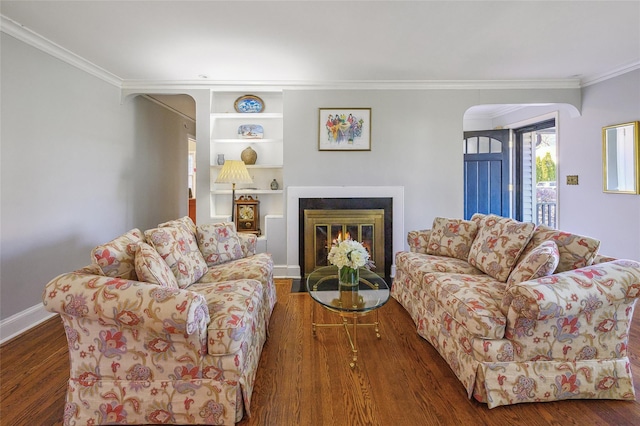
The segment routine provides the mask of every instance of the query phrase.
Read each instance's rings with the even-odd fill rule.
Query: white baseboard
[[[300,267],[297,265],[293,266],[287,265],[274,265],[273,274],[275,278],[289,278],[298,279],[301,277],[300,272]]]
[[[42,322],[58,314],[49,312],[45,310],[44,305],[41,303],[25,310],[0,321],[0,344],[5,342],[30,329]]]

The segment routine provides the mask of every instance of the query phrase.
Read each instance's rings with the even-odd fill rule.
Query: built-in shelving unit
[[[217,162],[218,155],[223,153],[225,160],[240,160],[242,151],[250,146],[257,154],[257,160],[255,164],[246,167],[253,179],[253,184],[236,184],[236,197],[243,195],[251,195],[260,201],[261,227],[264,233],[264,217],[268,215],[283,215],[283,143],[283,108],[282,91],[267,92],[212,91],[211,105],[210,174],[211,211],[213,218],[227,218],[231,216],[231,184],[215,184],[216,178],[222,167]],[[259,96],[264,102],[264,113],[237,113],[234,108],[235,99],[248,94]],[[246,139],[238,136],[238,127],[248,124],[262,125],[264,132],[262,139]],[[271,184],[275,178],[280,188],[272,191]]]

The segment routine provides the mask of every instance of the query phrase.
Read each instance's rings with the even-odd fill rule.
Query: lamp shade
[[[221,170],[216,179],[215,183],[252,183],[253,181],[249,174],[244,162],[239,160],[226,160]]]

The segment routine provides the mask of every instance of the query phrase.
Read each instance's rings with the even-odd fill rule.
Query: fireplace
[[[286,249],[287,254],[286,261],[286,269],[280,270],[280,275],[297,278],[304,277],[303,266],[300,253],[303,253],[301,239],[304,238],[301,222],[303,215],[300,211],[300,199],[345,199],[354,200],[360,198],[386,198],[391,199],[391,211],[387,218],[390,223],[390,230],[385,236],[385,274],[387,278],[395,275],[394,253],[404,250],[406,245],[406,235],[404,229],[404,187],[400,186],[292,186],[286,186],[286,234],[287,238]]]
[[[347,234],[353,239],[362,242],[369,252],[376,265],[375,272],[385,278],[390,278],[393,252],[392,244],[386,242],[392,242],[393,199],[386,198],[299,198],[299,263],[301,267],[301,276],[305,277],[316,268],[327,265],[326,259],[331,243],[339,237],[345,238]]]

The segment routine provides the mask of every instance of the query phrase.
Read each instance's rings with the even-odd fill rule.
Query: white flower
[[[367,250],[358,242],[350,239],[346,239],[333,245],[328,255],[328,259],[329,263],[338,267],[339,268],[345,267],[356,268],[365,267],[369,268],[373,267],[373,263]]]

